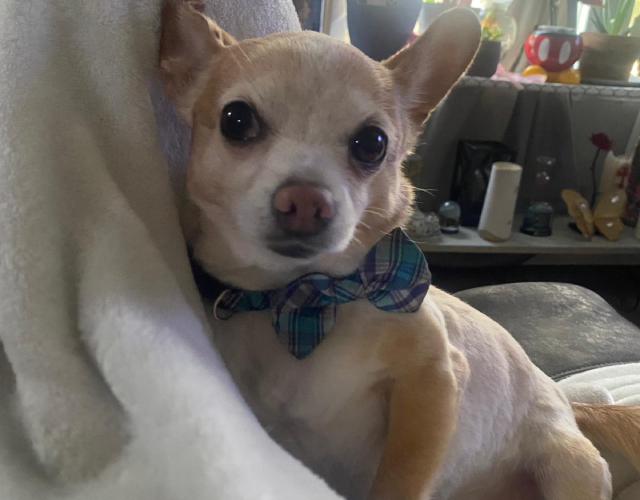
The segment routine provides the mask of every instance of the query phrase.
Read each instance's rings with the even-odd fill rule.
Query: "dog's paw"
[[[35,453],[48,475],[58,482],[65,484],[80,482],[96,476],[113,460],[118,456],[127,441],[123,415],[115,398],[99,384],[87,379],[75,380],[71,386],[48,383],[33,385],[19,383],[17,409]]]

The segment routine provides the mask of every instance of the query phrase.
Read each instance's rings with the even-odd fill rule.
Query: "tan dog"
[[[192,126],[193,135],[187,187],[192,209],[186,219],[187,236],[196,258],[210,274],[231,286],[253,290],[275,289],[311,271],[341,277],[353,271],[376,241],[406,220],[412,201],[412,190],[401,171],[401,160],[414,145],[421,124],[467,68],[475,53],[481,36],[476,16],[468,10],[453,10],[440,17],[411,47],[378,64],[348,45],[316,33],[290,33],[237,42],[189,4],[170,3],[164,8],[160,68],[167,92]],[[570,405],[552,381],[535,367],[509,334],[489,318],[433,287],[417,314],[383,313],[365,300],[340,306],[335,327],[306,360],[297,360],[276,340],[268,311],[241,313],[229,320],[214,341],[248,403],[271,435],[350,500],[487,499],[605,500],[611,497],[610,474],[598,451],[579,431]]]

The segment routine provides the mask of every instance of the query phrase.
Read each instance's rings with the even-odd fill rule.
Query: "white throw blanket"
[[[169,171],[179,192],[187,139],[163,98],[156,75],[160,0],[1,0],[0,5],[0,339],[5,351],[0,350],[0,500],[76,499],[173,500],[338,499],[325,484],[271,441],[242,401],[210,343],[210,335],[191,275],[180,229]],[[277,30],[296,29],[297,21],[290,0],[210,0],[209,13],[237,37],[260,36]],[[171,152],[168,163],[161,146]]]

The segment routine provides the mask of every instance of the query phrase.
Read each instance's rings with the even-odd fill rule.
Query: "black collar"
[[[188,248],[188,252],[193,276],[199,292],[202,297],[213,302],[226,290],[228,290],[230,287],[209,274],[207,272],[195,259],[193,255],[192,249]]]

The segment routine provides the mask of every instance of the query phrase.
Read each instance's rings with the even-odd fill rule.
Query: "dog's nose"
[[[273,206],[279,225],[290,232],[309,235],[316,234],[322,231],[334,217],[335,205],[332,195],[328,190],[308,184],[289,184],[280,188],[276,193],[273,199]]]

